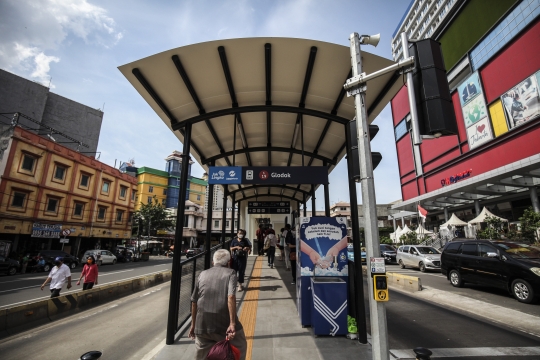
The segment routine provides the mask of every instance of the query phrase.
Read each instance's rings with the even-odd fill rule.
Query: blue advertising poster
[[[237,166],[225,167],[218,167],[210,166],[209,169],[208,184],[241,184],[242,167]]]
[[[313,276],[315,271],[315,276],[348,276],[347,237],[347,229],[346,218],[338,217],[312,217],[308,218],[300,218],[300,226],[301,276]]]

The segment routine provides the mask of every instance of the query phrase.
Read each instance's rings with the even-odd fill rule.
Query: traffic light
[[[458,130],[443,58],[440,43],[430,39],[424,39],[413,43],[410,47],[410,53],[415,59],[415,64],[412,75],[417,107],[420,135],[433,135],[437,137],[443,135],[456,135]]]
[[[348,123],[348,129],[349,143],[351,146],[351,159],[353,167],[353,178],[355,182],[360,182],[360,177],[359,154],[357,132],[356,120],[353,120]],[[382,159],[382,155],[378,152],[372,152],[371,154],[373,169],[375,169],[378,165]],[[370,141],[375,137],[379,130],[379,127],[375,125],[369,125],[369,131]]]

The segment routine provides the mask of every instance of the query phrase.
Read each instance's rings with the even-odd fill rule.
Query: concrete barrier
[[[114,284],[111,284],[105,285],[99,288],[99,302],[105,302],[119,298],[118,293],[118,284],[112,283]]]
[[[155,275],[149,275],[144,278],[145,282],[145,288],[149,288],[154,286],[156,283],[155,279]]]
[[[6,309],[6,327],[7,333],[11,335],[29,329],[48,323],[50,321],[48,317],[48,300],[43,300],[35,302],[29,304],[21,305]]]
[[[5,310],[0,310],[0,337],[2,337],[7,336],[6,325],[6,310],[4,309]]]
[[[77,308],[86,308],[94,306],[99,304],[100,298],[100,293],[101,289],[99,288],[92,288],[94,289],[82,291],[78,293],[78,297]]]
[[[166,282],[171,280],[172,276],[172,271],[166,271],[162,273],[163,275],[163,282]]]
[[[73,314],[73,312],[77,307],[78,299],[77,301],[78,296],[77,293],[70,294],[49,299],[48,301],[48,316],[51,321],[53,321],[62,317]]]
[[[157,273],[159,274],[155,274],[155,284],[159,284],[164,282],[164,278],[163,273]]]
[[[132,288],[133,292],[137,292],[145,289],[146,287],[146,279],[144,278],[140,278],[132,280]]]
[[[410,276],[396,273],[387,273],[389,286],[394,286],[410,292],[416,292],[422,290],[421,279],[417,277]]]
[[[134,283],[130,280],[126,281],[125,281],[118,283],[117,292],[117,297],[122,297],[133,293],[133,287],[132,283]]]

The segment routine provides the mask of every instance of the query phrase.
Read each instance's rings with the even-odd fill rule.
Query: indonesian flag
[[[427,211],[427,210],[422,207],[419,204],[418,207],[418,212],[420,217],[424,220],[426,219]]]

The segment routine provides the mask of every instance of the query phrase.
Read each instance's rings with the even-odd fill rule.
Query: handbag
[[[220,341],[213,345],[208,354],[206,359],[211,360],[236,360],[234,353],[228,340],[226,339],[221,341]]]
[[[270,240],[267,236],[267,240],[266,238],[264,245],[263,250],[268,250],[270,247]]]
[[[242,257],[242,258],[246,256],[246,254],[247,256],[246,251],[245,251],[241,249],[240,250],[236,250],[236,257]]]
[[[295,251],[291,251],[289,255],[289,259],[292,261],[296,261],[297,259],[296,249],[293,250]]]

